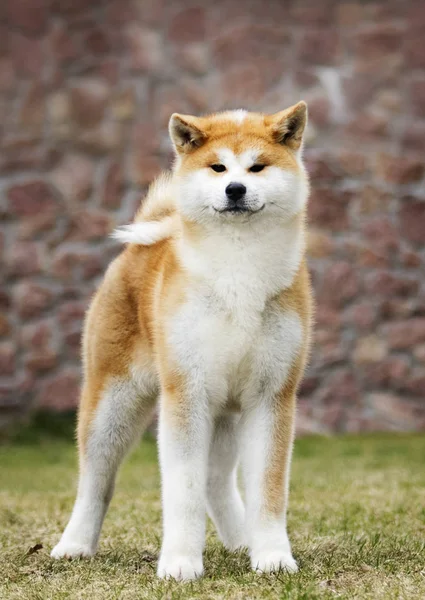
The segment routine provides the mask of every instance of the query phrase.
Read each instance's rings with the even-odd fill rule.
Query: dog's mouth
[[[232,214],[230,215],[244,214],[248,215],[257,213],[261,211],[265,208],[265,204],[264,204],[258,209],[252,209],[248,207],[244,206],[245,207],[230,207],[219,210],[215,208],[214,209],[217,213],[224,214]]]

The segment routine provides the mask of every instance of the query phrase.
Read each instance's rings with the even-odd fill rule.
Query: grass
[[[247,552],[229,553],[224,549],[209,525],[205,555],[205,577],[192,583],[163,582],[154,577],[161,536],[159,480],[154,440],[144,440],[126,462],[121,472],[115,496],[106,520],[98,554],[91,560],[57,562],[49,558],[49,551],[58,539],[72,508],[76,479],[76,457],[72,441],[48,434],[33,434],[0,447],[0,598],[5,600],[32,599],[42,600],[183,599],[297,599],[312,600],[320,598],[402,599],[425,598],[425,437],[404,435],[381,435],[327,439],[316,437],[301,439],[296,444],[290,500],[289,533],[301,571],[295,575],[258,576],[250,572]]]

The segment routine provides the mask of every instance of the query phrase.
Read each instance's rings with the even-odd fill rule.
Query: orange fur
[[[257,373],[265,372],[270,381],[269,396],[259,389],[257,402],[266,406],[272,427],[261,440],[268,453],[261,472],[261,512],[278,527],[283,524],[287,500],[287,485],[295,419],[296,394],[308,355],[312,314],[312,297],[304,253],[305,205],[309,185],[298,153],[306,120],[306,106],[302,103],[274,115],[223,113],[206,117],[172,115],[170,131],[178,157],[173,172],[164,174],[152,185],[137,214],[128,239],[124,230],[120,238],[129,244],[111,264],[86,316],[83,340],[84,383],[81,395],[78,427],[81,473],[90,460],[95,483],[83,481],[74,516],[52,556],[93,555],[106,508],[112,493],[115,470],[131,441],[125,432],[141,414],[143,424],[154,405],[156,391],[161,390],[161,425],[167,420],[169,447],[167,457],[186,457],[187,447],[196,448],[188,468],[198,459],[199,439],[209,443],[209,423],[233,411],[257,415],[249,404],[256,393]],[[245,214],[234,228],[219,206],[198,203],[200,171],[207,186],[220,190],[217,197],[230,199],[230,176],[243,177],[254,189],[248,210],[236,211],[231,203],[228,212]],[[207,379],[203,348],[208,345],[209,359],[218,364],[226,384],[203,396],[215,406],[205,419],[200,408],[195,425],[192,412]],[[184,551],[176,568],[166,544],[158,571],[163,577],[187,567],[188,578],[200,573],[200,562],[186,566]],[[251,548],[253,568],[256,560],[268,570],[274,569],[272,558],[264,556],[261,539],[257,548]],[[224,181],[214,169],[219,156],[237,165]],[[248,394],[242,373],[251,371],[243,359],[244,345],[250,346],[246,355],[256,360]],[[176,193],[194,171],[195,192],[182,194],[188,204],[179,203]],[[92,497],[97,498],[97,518],[88,544],[84,537],[92,514]],[[123,416],[115,402],[122,402],[123,412],[129,388],[136,408]],[[278,564],[295,570],[288,542]],[[266,207],[266,201],[259,207],[265,193],[270,201],[258,221],[258,229],[250,228],[249,218]],[[214,224],[190,216],[200,207],[209,211]],[[174,462],[167,476],[171,482],[167,498],[175,493]],[[191,494],[198,483],[185,471],[184,482]],[[116,450],[108,466],[105,455],[111,437]],[[230,253],[238,255],[228,272],[223,269]],[[224,248],[215,264],[212,260],[216,245]],[[257,332],[265,341],[256,356]],[[282,195],[290,201],[283,207],[275,200]],[[177,453],[174,449],[174,436],[183,442]],[[217,349],[221,350],[224,339],[223,348],[223,362],[217,361]],[[186,334],[186,324],[195,330],[194,338]],[[202,555],[202,537],[199,533],[198,558]],[[185,445],[190,436],[198,435],[194,444]],[[183,523],[189,511],[185,508],[179,518]],[[186,307],[190,319],[180,321]],[[255,525],[263,536],[261,518]],[[107,400],[105,411],[99,408],[103,398]],[[271,357],[268,373],[264,356]],[[201,325],[198,333],[196,318],[199,313]],[[249,456],[255,462],[256,446]],[[277,334],[272,333],[276,316]],[[243,318],[250,323],[245,332]],[[276,258],[282,255],[285,268]],[[287,343],[287,353],[279,353]],[[198,518],[198,534],[203,522]]]
[[[288,475],[287,471],[289,467],[288,457],[293,441],[293,433],[296,408],[296,392],[302,378],[308,356],[310,344],[310,332],[313,313],[313,306],[309,274],[304,260],[291,288],[281,293],[279,297],[279,302],[284,310],[293,310],[298,313],[304,325],[304,337],[302,351],[293,364],[289,374],[288,379],[278,395],[274,408],[276,416],[275,424],[272,434],[272,445],[273,449],[268,468],[265,475],[265,511],[270,514],[280,514],[288,500],[282,492],[284,478]]]
[[[148,247],[132,245],[126,248],[110,267],[100,288],[94,298],[87,316],[84,333],[83,354],[85,381],[81,397],[79,416],[79,443],[83,451],[92,418],[106,383],[110,377],[117,375],[129,375],[129,367],[136,361],[152,365],[158,359],[158,368],[162,382],[170,392],[168,396],[178,398],[183,385],[181,376],[166,362],[167,351],[164,341],[164,315],[172,315],[184,298],[184,289],[191,285],[181,268],[171,238]],[[276,165],[288,170],[297,170],[298,166],[290,149],[283,145],[277,145],[267,128],[289,111],[284,111],[273,116],[250,113],[240,126],[224,113],[208,117],[190,118],[207,136],[207,142],[194,152],[184,153],[179,175],[215,161],[216,152],[219,147],[229,148],[237,153],[252,147],[260,150],[259,162]],[[177,236],[183,229],[185,235],[196,243],[203,232],[198,224],[182,221],[178,215],[174,197],[170,193],[171,173],[166,172],[153,183],[135,218],[135,222],[161,219],[167,216],[174,216]],[[282,293],[281,302],[283,308],[291,308],[299,312],[306,331],[310,325],[310,292],[307,271],[304,265],[291,288]],[[298,215],[293,226],[304,228],[304,215]],[[296,383],[301,378],[305,357],[296,370]],[[284,392],[281,398],[286,398],[290,393]],[[292,393],[296,386],[291,386]]]

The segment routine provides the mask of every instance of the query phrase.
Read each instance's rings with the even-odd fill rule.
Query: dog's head
[[[308,180],[301,161],[302,140],[307,120],[307,106],[303,101],[285,110],[271,115],[251,113],[242,110],[230,111],[202,117],[173,114],[170,120],[169,131],[177,156],[174,170],[179,182],[179,206],[184,217],[193,221],[204,222],[211,219],[236,223],[244,223],[271,217],[281,220],[289,220],[304,208],[308,193]]]

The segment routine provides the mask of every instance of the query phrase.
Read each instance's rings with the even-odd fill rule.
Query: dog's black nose
[[[236,202],[242,198],[246,193],[246,188],[243,184],[235,182],[229,183],[225,190],[227,196],[231,201]]]

